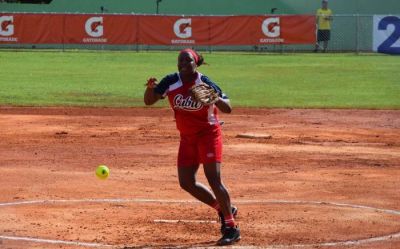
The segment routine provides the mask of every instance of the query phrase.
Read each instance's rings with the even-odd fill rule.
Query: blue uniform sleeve
[[[218,93],[219,97],[223,98],[224,99],[229,99],[229,97],[224,93],[222,91],[220,87],[210,79],[207,76],[203,75],[201,77],[201,81],[209,85],[210,86]]]
[[[164,77],[154,89],[154,92],[159,94],[163,96],[166,94],[167,90],[171,84],[172,84],[178,81],[179,79],[178,75],[175,73],[173,74],[171,74]]]

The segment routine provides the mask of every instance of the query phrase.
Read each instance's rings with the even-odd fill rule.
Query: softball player
[[[191,49],[185,49],[179,52],[177,67],[179,72],[168,75],[159,82],[154,78],[150,78],[147,83],[147,87],[144,94],[144,101],[146,105],[152,105],[164,97],[168,97],[170,105],[174,112],[177,128],[180,133],[180,144],[178,154],[177,165],[179,181],[181,188],[188,192],[193,196],[202,202],[216,209],[221,219],[221,231],[223,235],[221,239],[216,243],[219,245],[228,245],[240,240],[240,231],[234,220],[237,212],[237,208],[232,206],[228,192],[221,180],[222,144],[221,126],[218,117],[218,109],[225,113],[230,113],[232,109],[228,98],[215,83],[206,76],[197,71],[197,68],[204,63],[204,58],[195,51]],[[189,90],[193,85],[202,82],[208,84],[217,91],[219,98],[215,104],[209,105],[204,105],[192,99]],[[200,164],[203,164],[205,175],[211,187],[212,193],[207,187],[201,183],[196,181],[196,174]]]

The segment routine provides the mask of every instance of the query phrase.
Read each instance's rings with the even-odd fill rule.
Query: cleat
[[[221,246],[230,245],[240,240],[241,239],[239,226],[238,228],[237,226],[235,227],[226,227],[222,238],[217,241],[217,245]]]
[[[224,214],[223,216],[222,212],[220,212],[218,213],[219,217],[219,221],[221,222],[221,230],[220,228],[221,234],[224,234],[225,228],[226,228],[225,223]],[[232,210],[231,211],[233,215],[234,218],[236,218],[238,212],[238,208],[236,206],[232,206]]]

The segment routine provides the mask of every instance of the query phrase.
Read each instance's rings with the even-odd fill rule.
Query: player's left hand
[[[189,90],[191,95],[194,100],[203,104],[204,105],[211,105],[215,103],[219,100],[219,97],[216,91],[210,86],[204,83],[200,83],[193,86]]]

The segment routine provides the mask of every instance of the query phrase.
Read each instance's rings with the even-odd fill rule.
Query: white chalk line
[[[9,240],[21,241],[32,242],[40,243],[55,244],[72,245],[76,246],[93,247],[101,248],[102,247],[113,247],[115,246],[96,243],[83,242],[75,241],[55,240],[48,239],[44,239],[28,237],[7,236],[0,235],[0,239]]]
[[[124,199],[117,198],[105,199],[97,199],[88,198],[84,199],[76,199],[42,200],[20,201],[12,202],[0,203],[0,207],[5,206],[27,205],[36,204],[45,204],[68,203],[80,203],[84,202],[95,203],[156,203],[164,204],[162,203],[172,204],[176,203],[179,204],[183,203],[192,204],[201,204],[201,202],[194,200],[179,200],[157,199],[146,199],[142,198]],[[386,213],[400,216],[400,211],[373,207],[362,205],[332,202],[320,201],[312,201],[290,200],[236,200],[235,203],[242,204],[283,204],[316,205],[329,205],[333,206],[346,207],[358,209],[364,209]]]
[[[66,203],[148,203],[170,203],[200,204],[200,202],[193,200],[173,200],[151,199],[92,199],[53,200],[41,200],[21,201],[0,203],[0,207],[23,205],[49,204]],[[266,246],[230,246],[229,248],[235,249],[266,248],[264,249],[285,248],[325,247],[342,246],[351,246],[375,242],[380,242],[400,238],[400,232],[397,233],[364,239],[352,240],[333,242],[329,242],[306,244],[276,245]],[[378,208],[362,205],[351,204],[331,202],[319,201],[275,200],[238,200],[234,203],[243,204],[286,204],[291,205],[295,204],[302,205],[323,205],[343,207],[347,207],[357,209],[365,209],[400,216],[400,211],[388,209]],[[27,237],[10,236],[0,235],[0,239],[9,240],[14,240],[31,242],[57,244],[72,245],[101,248],[104,247],[120,247],[123,245],[112,245],[97,243],[82,242],[76,241],[56,240]],[[193,247],[190,248],[221,248],[219,247]],[[180,248],[178,245],[176,248]]]

